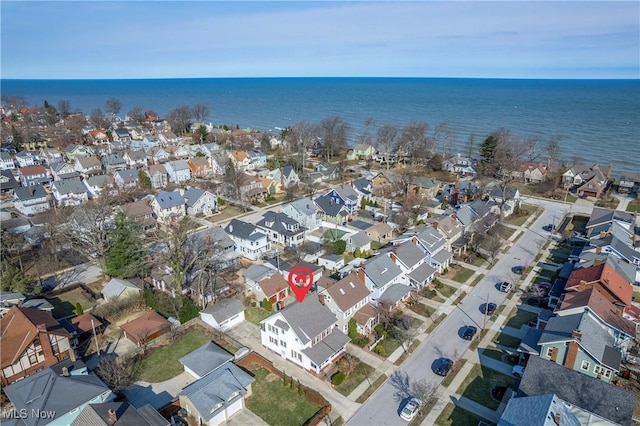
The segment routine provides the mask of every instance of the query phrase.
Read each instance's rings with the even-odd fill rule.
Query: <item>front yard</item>
[[[514,381],[512,377],[499,373],[494,370],[476,364],[458,388],[457,393],[489,408],[493,410],[497,410],[500,402],[493,398],[491,394],[491,390],[496,387],[501,386],[507,387],[512,385]]]
[[[262,308],[257,306],[253,307],[254,306],[250,306],[245,308],[245,318],[253,324],[260,325],[260,321],[266,318],[273,313],[269,312]]]
[[[627,212],[631,212],[640,213],[640,200],[633,200],[629,202],[626,210]]]
[[[460,267],[460,268],[455,274],[452,279],[457,282],[461,283],[465,283],[474,273],[474,271],[463,267]]]
[[[362,361],[356,357],[349,354],[346,354],[342,359],[338,361],[337,366],[339,371],[345,374],[345,378],[343,382],[335,386],[335,390],[336,390],[345,396],[347,396],[361,383],[370,375],[373,370],[371,366]]]
[[[211,222],[221,222],[232,218],[241,214],[245,213],[244,210],[239,207],[231,205],[226,205],[221,211],[220,213],[207,217],[206,219]]]
[[[493,342],[498,345],[513,348],[518,348],[521,342],[521,339],[504,333],[501,333],[494,337]]]
[[[212,340],[205,333],[199,330],[193,330],[183,335],[179,340],[168,345],[151,351],[142,361],[139,369],[136,375],[136,379],[151,383],[158,383],[173,378],[184,371],[182,364],[177,360]]]
[[[537,320],[537,315],[531,312],[519,309],[516,306],[511,312],[508,317],[505,325],[511,327],[518,329],[523,325],[527,325],[531,322]]]
[[[53,314],[54,318],[63,318],[72,315],[75,311],[76,304],[79,302],[85,312],[86,311],[97,305],[96,300],[87,292],[82,287],[78,287],[70,291],[59,294],[57,296],[47,299],[54,307]]]
[[[449,402],[434,423],[439,426],[477,426],[483,419],[461,408],[450,402]]]
[[[253,366],[249,370],[256,380],[252,385],[252,395],[246,401],[246,407],[270,425],[301,425],[306,423],[321,407],[313,404],[298,391],[295,381],[292,389],[289,381],[285,387],[284,380],[260,366]]]

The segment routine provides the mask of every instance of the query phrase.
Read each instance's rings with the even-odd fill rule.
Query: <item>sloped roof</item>
[[[345,346],[351,339],[342,332],[336,328],[333,328],[329,334],[323,339],[310,348],[306,348],[301,351],[311,359],[315,364],[319,366],[323,364],[334,355],[345,347]]]
[[[38,334],[38,325],[44,325],[47,333],[68,337],[71,337],[64,327],[47,312],[36,309],[20,307],[16,305],[11,307],[1,320],[0,325],[0,365],[2,368],[14,364],[20,357]]]
[[[581,426],[580,422],[570,410],[567,404],[556,396],[552,394],[515,398],[509,399],[507,405],[498,422],[498,426],[548,426],[555,425],[554,420],[556,415],[560,416],[560,426]]]
[[[416,244],[411,240],[410,240],[393,247],[393,254],[409,269],[413,267],[418,263],[425,258],[424,252],[418,248]]]
[[[379,255],[367,260],[364,271],[367,276],[377,288],[381,288],[403,273],[401,269],[392,261],[388,255]]]
[[[74,325],[76,329],[82,333],[87,332],[91,332],[96,328],[100,328],[103,324],[101,321],[88,312],[86,312],[79,316],[70,319],[70,323]]]
[[[325,306],[321,304],[315,295],[311,295],[304,299],[302,303],[295,301],[289,304],[283,309],[264,320],[261,322],[266,322],[275,315],[281,315],[294,332],[304,346],[323,331],[334,325],[337,321],[336,316]]]
[[[152,215],[153,211],[149,204],[144,200],[138,201],[125,204],[121,207],[126,217],[132,219],[149,215]]]
[[[46,174],[47,170],[46,169],[43,165],[31,165],[33,166],[28,166],[19,168],[19,173],[23,176],[30,176],[42,174]]]
[[[128,288],[138,291],[140,290],[139,288],[125,280],[120,279],[116,278],[112,278],[104,287],[101,293],[106,296],[110,298],[117,298]]]
[[[366,324],[369,319],[377,316],[378,312],[374,306],[370,303],[367,303],[354,314],[353,318],[357,323],[362,325]]]
[[[82,182],[79,178],[71,178],[53,182],[52,185],[57,191],[60,195],[69,194],[82,194],[87,192],[87,188]]]
[[[143,315],[120,326],[127,334],[127,337],[134,342],[138,342],[163,330],[167,330],[171,327],[171,323],[155,311],[149,311]]]
[[[268,277],[261,280],[258,284],[266,296],[270,297],[285,289],[290,288],[288,283],[281,274],[276,273]]]
[[[598,281],[621,301],[629,306],[632,301],[632,297],[633,289],[630,283],[623,278],[617,271],[606,263],[595,265],[590,267],[577,269],[573,271],[567,282],[565,289],[569,289],[578,287],[582,281],[589,283]]]
[[[421,244],[428,252],[433,253],[445,245],[446,239],[436,228],[432,227],[426,227],[420,232],[415,236]]]
[[[228,352],[218,345],[212,342],[209,342],[179,359],[180,363],[194,372],[201,378],[214,371],[224,365],[233,360],[233,355]]]
[[[371,242],[369,237],[364,231],[360,231],[350,235],[346,234],[341,239],[347,241],[347,243],[352,245],[357,248],[365,246]],[[350,244],[348,240],[352,240]]]
[[[296,220],[283,213],[278,213],[271,211],[267,211],[263,214],[263,218],[256,223],[256,226],[274,231],[282,235],[291,236],[301,233],[304,229]],[[294,227],[297,225],[298,229],[295,231],[288,230],[287,226]],[[267,224],[271,222],[271,226]]]
[[[380,297],[379,300],[386,303],[392,304],[396,303],[409,294],[412,289],[411,287],[400,283],[396,283],[387,288]]]
[[[228,234],[242,239],[249,240],[256,240],[267,237],[263,232],[259,231],[257,227],[253,224],[236,219],[232,219],[223,230]]]
[[[147,404],[139,408],[136,408],[127,402],[108,402],[110,403],[92,404],[87,404],[71,424],[71,426],[137,426],[141,425],[146,426],[169,426],[170,422],[162,417],[151,405]],[[110,420],[109,415],[110,410],[115,412],[117,419],[115,423]]]
[[[158,194],[155,198],[159,206],[163,209],[167,209],[183,205],[185,204],[185,201],[181,194],[177,191],[169,192],[162,190]]]
[[[437,271],[427,262],[424,262],[414,270],[407,275],[410,279],[418,283],[423,283]]]
[[[32,199],[43,198],[47,197],[46,191],[42,185],[35,185],[27,187],[19,187],[14,189],[13,193],[16,198],[21,201],[27,201]]]
[[[101,167],[101,163],[99,159],[97,157],[91,156],[80,156],[76,159],[81,166],[86,169],[89,168],[97,167]]]
[[[635,219],[633,214],[628,212],[614,210],[597,207],[594,207],[591,214],[589,221],[587,223],[586,228],[590,228],[596,226],[600,224],[616,221],[625,223],[628,225],[633,224]]]
[[[328,286],[322,293],[327,293],[340,309],[343,312],[345,312],[367,297],[370,293],[363,281],[359,278],[358,274],[352,272],[344,278]]]
[[[339,215],[346,216],[347,214],[345,207],[339,203],[335,203],[328,194],[326,194],[316,198],[314,201],[319,208],[327,215],[331,217],[335,217]]]
[[[231,298],[225,298],[218,301],[214,304],[209,306],[205,309],[200,312],[212,315],[215,320],[219,324],[238,314],[244,310],[244,306],[239,300]]]
[[[293,208],[305,216],[309,216],[313,215],[317,212],[318,208],[313,201],[306,198],[302,198],[297,200],[296,200],[289,203]]]

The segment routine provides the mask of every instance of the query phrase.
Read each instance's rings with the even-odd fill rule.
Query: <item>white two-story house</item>
[[[217,210],[217,197],[211,192],[198,188],[190,188],[184,191],[183,197],[186,199],[187,213],[189,215],[196,215],[201,213],[206,216],[210,215]]]
[[[167,224],[178,221],[186,215],[185,201],[179,191],[167,192],[169,191],[160,191],[158,195],[151,201],[150,205],[159,223]]]
[[[302,303],[294,302],[285,307],[281,310],[261,321],[261,341],[262,345],[286,359],[314,374],[318,375],[334,361],[344,354],[346,346],[350,339],[336,327],[337,323],[336,316],[313,294],[309,294]]]
[[[371,301],[376,305],[382,303],[389,305],[394,305],[407,298],[411,290],[406,278],[401,269],[391,258],[388,254],[380,254],[369,259],[356,270],[360,278],[371,292]]]
[[[290,202],[284,206],[281,211],[285,214],[298,222],[303,227],[311,231],[321,227],[323,214],[312,200],[308,198],[303,198]]]
[[[266,252],[270,250],[271,246],[266,234],[253,224],[236,219],[232,219],[228,225],[223,229],[234,242],[234,250],[241,255],[251,260],[257,260]]]
[[[169,176],[169,180],[172,182],[177,183],[185,182],[191,179],[191,170],[188,164],[185,160],[176,160],[167,162],[164,166]]]
[[[431,266],[427,260],[427,256],[417,245],[417,241],[412,239],[393,247],[389,257],[397,264],[408,279],[409,285],[419,290],[432,281],[436,272],[435,268]]]
[[[88,201],[89,197],[88,189],[79,178],[72,178],[59,181],[56,181],[51,184],[51,192],[57,206],[78,206]]]
[[[415,236],[418,245],[427,255],[430,265],[435,268],[440,273],[449,267],[453,256],[446,248],[447,238],[434,227],[426,227]]]
[[[31,216],[48,210],[50,209],[50,205],[46,191],[42,185],[35,185],[30,187],[18,187],[13,190],[13,196],[14,206],[18,211],[27,216]]]
[[[299,223],[284,213],[277,213],[272,211],[268,211],[263,214],[263,218],[255,224],[266,234],[270,242],[289,247],[295,247],[303,243],[304,239],[305,228],[301,227]]]

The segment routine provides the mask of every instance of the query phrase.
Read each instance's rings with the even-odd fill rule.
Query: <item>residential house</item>
[[[0,318],[4,316],[8,312],[12,306],[17,305],[21,305],[26,300],[26,296],[21,293],[16,292],[4,291],[0,291]]]
[[[114,182],[117,187],[121,190],[125,190],[134,188],[138,187],[138,170],[134,169],[128,169],[124,170],[120,170],[115,172],[113,176]]]
[[[41,184],[28,187],[18,187],[13,190],[13,197],[14,207],[21,213],[27,216],[31,216],[48,210],[51,208],[47,192]]]
[[[98,157],[92,156],[80,156],[76,158],[74,164],[75,170],[85,177],[95,173],[101,173],[102,165]]]
[[[192,157],[187,161],[191,174],[191,178],[207,178],[213,176],[213,169],[210,162],[208,158],[204,157]]]
[[[163,188],[167,185],[168,181],[168,174],[163,164],[154,164],[149,166],[146,172],[150,179],[152,189],[158,189]]]
[[[186,215],[185,200],[179,191],[168,192],[163,190],[161,190],[155,198],[151,201],[150,205],[159,223],[167,224],[176,222],[180,220]]]
[[[370,295],[371,293],[357,273],[353,272],[339,281],[327,280],[323,280],[318,283],[318,296],[321,304],[324,304],[337,317],[337,328],[347,335],[349,321],[360,311],[360,316],[368,316],[367,320],[362,324],[358,324],[356,319],[357,329],[358,333],[365,335],[369,334],[377,323],[378,316],[376,310],[370,304]],[[372,311],[374,314],[370,316],[367,314]]]
[[[122,300],[142,295],[141,294],[143,289],[140,288],[127,280],[115,278],[112,278],[104,287],[101,292],[106,302],[117,300]]]
[[[327,163],[320,163],[315,167],[314,171],[320,174],[321,181],[329,181],[337,179],[339,176],[338,169],[335,164]]]
[[[356,144],[353,148],[353,152],[352,154],[355,159],[364,160],[368,160],[372,159],[376,151],[372,144]]]
[[[115,195],[115,193],[112,188],[116,187],[115,186],[113,177],[106,175],[96,175],[87,178],[83,180],[84,185],[86,186],[89,192],[89,199],[94,199],[101,195],[104,190],[107,190],[108,193]]]
[[[410,286],[417,289],[421,289],[430,283],[435,278],[436,269],[429,263],[426,255],[418,246],[417,240],[415,238],[394,246],[388,254],[391,258],[400,268],[402,272],[408,279]]]
[[[246,151],[242,151],[232,150],[230,153],[232,161],[233,161],[237,171],[243,171],[253,170],[251,163],[251,161],[248,156]]]
[[[279,272],[268,265],[260,264],[252,264],[243,272],[244,283],[249,290],[253,291],[253,289],[260,281],[273,275]]]
[[[357,250],[361,253],[371,253],[371,241],[365,231],[360,231],[352,234],[347,234],[343,235],[341,239],[346,242],[346,251],[352,254]]]
[[[123,153],[123,158],[129,168],[133,169],[146,168],[147,164],[147,157],[146,153],[142,150],[129,150]]]
[[[284,188],[287,188],[298,185],[300,181],[299,175],[296,172],[292,166],[288,165],[280,168],[280,182]]]
[[[612,165],[602,166],[596,164],[592,166],[575,165],[562,175],[564,187],[567,189],[576,188],[577,195],[583,197],[591,197],[600,198],[603,194],[610,182]]]
[[[632,284],[613,267],[608,263],[594,263],[594,266],[577,269],[572,272],[565,286],[565,292],[576,291],[584,291],[590,287],[594,287],[604,295],[610,302],[615,303],[621,306],[630,306],[632,301],[632,295],[633,291]]]
[[[12,190],[16,188],[20,187],[20,182],[16,178],[11,170],[0,170],[0,191],[4,193]]]
[[[90,147],[82,145],[72,144],[64,147],[63,153],[69,163],[75,163],[76,159],[81,156],[91,156],[95,155],[94,150]]]
[[[462,203],[470,202],[476,199],[480,196],[480,185],[479,185],[472,181],[464,179],[456,179],[455,183],[450,183],[443,185],[442,192],[442,199],[451,205],[458,206]]]
[[[141,145],[145,151],[146,151],[151,148],[155,148],[162,147],[166,146],[167,143],[163,142],[160,138],[159,136],[146,133],[142,139],[142,141]]]
[[[378,304],[383,301],[389,302],[388,297],[382,297],[391,288],[397,288],[402,287],[407,290],[400,299],[394,301],[390,304],[394,304],[402,299],[408,297],[411,288],[407,284],[407,279],[398,265],[392,260],[388,254],[383,254],[368,259],[362,262],[357,269],[357,274],[371,292],[371,300],[374,304]]]
[[[383,245],[390,241],[393,236],[392,228],[387,224],[382,222],[378,222],[373,225],[365,230],[366,234],[368,235],[370,240],[377,242]]]
[[[640,173],[628,173],[628,172],[621,175],[619,180],[618,189],[618,193],[635,193],[640,197]]]
[[[3,386],[7,385],[68,358],[76,359],[70,343],[70,334],[48,313],[37,309],[25,308],[16,305],[11,307],[3,317],[0,323],[0,355],[1,369],[0,378]]]
[[[445,159],[442,163],[442,170],[462,176],[467,176],[472,177],[477,174],[476,167],[476,161],[472,159],[467,157],[463,157],[459,152],[457,155],[449,159]]]
[[[170,181],[176,183],[180,183],[185,182],[191,180],[191,170],[189,166],[185,160],[178,160],[170,161],[164,164],[165,168],[167,171]]]
[[[128,203],[121,206],[121,208],[128,221],[133,223],[140,227],[143,231],[147,231],[156,228],[156,221],[153,215],[153,210],[148,202],[144,200],[140,200],[140,201]]]
[[[15,160],[20,168],[25,167],[32,166],[39,163],[36,158],[33,152],[29,151],[19,151],[15,156]]]
[[[455,213],[427,219],[426,223],[430,225],[444,235],[446,239],[445,248],[450,252],[460,255],[467,251],[468,240],[464,235],[464,226],[458,221]]]
[[[613,386],[605,382],[580,373],[574,370],[538,357],[530,357],[517,389],[516,397],[522,397],[554,394],[572,406],[582,407],[614,424],[629,426],[633,424],[632,419],[636,398],[635,393],[625,390],[619,386]]]
[[[171,328],[171,323],[155,311],[149,311],[139,317],[122,324],[120,327],[124,333],[124,336],[139,346],[143,345],[156,338],[168,332]]]
[[[247,150],[246,154],[249,160],[249,169],[253,170],[257,168],[265,167],[267,163],[267,155],[260,151],[254,150]]]
[[[221,149],[213,152],[209,158],[213,172],[214,174],[219,175],[224,175],[226,166],[228,161],[230,161],[230,157],[227,151]]]
[[[98,404],[114,400],[115,395],[104,382],[93,373],[88,372],[87,367],[80,361],[65,361],[36,372],[15,383],[4,388],[5,393],[13,405],[16,413],[28,413],[19,419],[20,423],[28,426],[55,425],[71,425],[84,408],[91,404]]]
[[[324,155],[325,151],[325,147],[323,142],[319,140],[316,140],[306,146],[306,155],[310,157],[321,157]]]
[[[128,129],[124,127],[115,127],[117,128],[113,129],[112,134],[113,140],[117,142],[128,143],[132,140],[131,135]]]
[[[499,222],[499,208],[496,202],[491,200],[488,201],[476,200],[470,203],[462,205],[456,211],[456,219],[462,224],[465,229],[464,233],[472,234],[475,232],[485,232]]]
[[[109,143],[109,139],[107,134],[105,130],[103,129],[96,129],[91,131],[87,134],[89,141],[94,145],[105,145]]]
[[[373,194],[379,197],[381,196],[386,197],[388,192],[390,192],[392,188],[392,184],[390,178],[385,174],[381,172],[374,176],[371,180],[371,186]]]
[[[75,169],[74,165],[64,162],[55,162],[50,164],[49,168],[52,176],[54,180],[61,180],[63,179],[80,177],[80,175]]]
[[[253,224],[236,219],[232,219],[224,229],[234,242],[235,246],[235,251],[239,253],[243,256],[251,260],[258,260],[266,251],[271,249],[271,246],[266,235],[258,228]]]
[[[286,204],[280,211],[299,223],[303,227],[310,231],[312,231],[318,228],[322,225],[322,213],[311,199],[307,198],[302,198]]]
[[[328,271],[337,271],[341,269],[345,266],[345,261],[344,257],[340,255],[330,254],[325,254],[318,257],[318,265],[323,267]]]
[[[209,262],[217,265],[217,270],[219,271],[237,266],[240,255],[234,249],[234,242],[220,226],[213,226],[199,232],[196,232],[190,235],[190,239],[198,240],[193,242],[194,246],[200,247],[201,252]]]
[[[440,185],[438,181],[432,178],[424,176],[426,177],[416,177],[409,183],[407,187],[407,191],[414,194],[418,197],[418,200],[430,200],[436,197],[440,187]]]
[[[127,169],[128,165],[125,159],[121,155],[113,153],[115,154],[110,154],[103,156],[101,162],[104,169],[108,171],[117,171]]]
[[[429,264],[436,269],[438,273],[443,273],[450,265],[452,258],[452,254],[446,248],[446,237],[431,225],[430,227],[426,227],[415,235],[417,245],[427,256]]]
[[[594,207],[585,228],[585,234],[589,237],[599,236],[603,237],[613,231],[612,226],[617,225],[623,228],[629,233],[633,233],[633,228],[635,225],[635,217],[633,213],[609,209]]]
[[[327,194],[334,202],[345,206],[351,215],[353,215],[358,211],[361,201],[359,194],[349,185],[340,185],[330,190]]]
[[[42,165],[34,165],[32,166],[22,167],[18,169],[17,175],[20,181],[21,185],[25,187],[29,186],[38,185],[48,185],[51,181],[48,173],[46,168]]]
[[[262,303],[265,298],[271,303],[274,309],[278,310],[284,307],[284,301],[289,294],[289,286],[288,282],[280,272],[261,279],[252,289],[252,291],[255,295],[257,300]]]
[[[263,214],[263,218],[256,223],[256,226],[266,234],[270,242],[289,247],[296,247],[304,242],[305,228],[301,227],[299,223],[284,213],[277,213],[272,211],[268,211]]]
[[[257,174],[258,179],[262,182],[262,185],[265,190],[267,195],[275,196],[282,193],[284,189],[280,183],[270,178],[265,177]]]
[[[71,426],[84,426],[88,425],[103,426],[121,426],[132,425],[155,426],[170,426],[171,422],[165,418],[149,404],[142,405],[141,407],[137,408],[127,402],[110,402],[98,404],[89,404],[84,407],[77,417],[71,424]]]
[[[240,172],[237,178],[237,182],[239,189],[241,200],[261,200],[267,192],[263,186],[261,181],[258,177],[247,174],[248,173]]]
[[[169,153],[164,150],[163,148],[159,147],[149,147],[144,150],[147,156],[148,164],[163,164],[167,162],[170,158]]]
[[[511,176],[515,179],[521,182],[526,183],[541,183],[545,179],[547,172],[547,167],[544,163],[534,162],[525,162],[521,161],[516,163],[515,170],[511,171]]]
[[[322,220],[333,224],[346,225],[347,222],[350,215],[349,210],[342,204],[335,202],[333,198],[329,194],[325,194],[316,198],[314,201],[322,216]]]
[[[51,193],[57,206],[63,207],[64,206],[77,206],[87,202],[89,198],[88,189],[79,178],[74,178],[70,179],[65,179],[60,181],[56,181],[51,184]]]
[[[15,162],[13,157],[10,153],[3,151],[1,152],[0,153],[0,169],[3,170],[12,170],[16,168]]]
[[[177,144],[180,140],[176,134],[170,131],[162,131],[157,135],[162,145]],[[184,154],[180,154],[178,155],[182,155]]]
[[[95,338],[102,335],[106,327],[104,323],[90,313],[86,312],[78,316],[73,317],[69,319],[64,319],[60,321],[66,329],[73,335],[73,345],[75,348],[79,344]]]
[[[233,357],[221,348],[213,343],[209,343],[180,359],[186,371],[199,379],[181,390],[178,394],[179,403],[189,416],[195,418],[198,425],[216,426],[225,423],[236,413],[242,410],[245,405],[245,399],[251,395],[251,384],[255,379],[232,362]]]
[[[222,298],[214,304],[212,304],[199,313],[201,320],[215,329],[222,332],[225,332],[244,321],[245,317],[244,312],[245,309],[243,305],[239,300],[231,298]]]
[[[345,352],[346,345],[350,339],[336,327],[337,323],[336,316],[325,306],[320,303],[317,297],[310,296],[301,303],[293,302],[278,312],[261,321],[261,341],[262,345],[295,364],[312,373],[318,375],[334,361],[340,358]]]
[[[39,151],[38,157],[46,164],[50,164],[64,161],[63,157],[61,152],[56,149],[52,148],[44,148]]]
[[[192,215],[202,214],[208,216],[217,210],[217,196],[210,192],[199,188],[192,187],[183,192],[183,196],[186,202],[187,214]]]

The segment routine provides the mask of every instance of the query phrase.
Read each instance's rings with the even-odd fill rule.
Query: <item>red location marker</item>
[[[288,282],[291,289],[297,298],[298,302],[302,303],[306,295],[310,290],[314,280],[312,271],[308,268],[304,266],[297,266],[292,268],[288,275]]]

